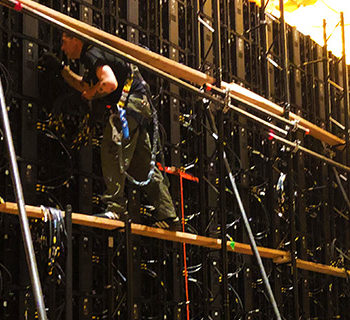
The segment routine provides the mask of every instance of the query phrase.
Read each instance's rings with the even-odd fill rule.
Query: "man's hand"
[[[48,70],[55,74],[60,74],[62,69],[63,69],[64,65],[60,59],[58,59],[58,57],[52,53],[48,52],[47,52],[43,54],[38,61],[38,66],[39,66]]]
[[[83,100],[84,99],[90,101],[94,99],[96,96],[96,89],[92,87],[87,90],[83,91],[81,96]]]

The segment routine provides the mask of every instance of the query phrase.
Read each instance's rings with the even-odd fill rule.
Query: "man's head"
[[[64,52],[68,59],[76,59],[80,58],[81,53],[83,45],[83,42],[79,39],[63,31],[61,41],[62,41],[61,46],[61,50]]]

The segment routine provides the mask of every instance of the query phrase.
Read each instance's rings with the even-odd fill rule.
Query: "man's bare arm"
[[[66,66],[62,69],[61,74],[62,76],[67,83],[72,87],[82,93],[90,88],[89,84],[83,81],[81,76],[75,73],[67,66]]]
[[[118,84],[117,80],[113,71],[108,65],[104,65],[97,68],[96,73],[97,77],[99,80],[95,85],[88,88],[82,93],[82,97],[88,100],[91,100],[100,98],[110,94],[111,93],[117,89],[118,85]]]

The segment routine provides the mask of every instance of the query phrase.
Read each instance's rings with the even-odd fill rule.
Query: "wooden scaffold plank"
[[[215,249],[221,249],[221,240],[189,233],[174,231],[170,231],[162,229],[150,227],[143,225],[131,223],[131,232],[136,235],[183,243]],[[72,213],[72,222],[75,224],[107,230],[118,230],[123,231],[124,226],[124,222],[119,220],[114,220],[77,213]],[[297,259],[297,267],[301,269],[334,276],[344,278],[350,277],[350,271],[344,269],[303,260]],[[282,250],[262,247],[257,247],[262,258],[272,259],[277,264],[290,262],[290,253]],[[253,255],[250,244],[228,241],[226,245],[228,251],[240,254]],[[27,217],[40,219],[44,218],[44,213],[43,208],[34,206],[26,205]],[[18,214],[18,208],[16,203],[6,202],[0,205],[0,212],[11,214]]]

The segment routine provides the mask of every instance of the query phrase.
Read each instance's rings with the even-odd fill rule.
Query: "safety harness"
[[[126,80],[122,90],[121,96],[118,102],[116,107],[117,107],[118,114],[122,125],[122,135],[118,131],[114,124],[114,122],[118,117],[116,113],[114,112],[110,115],[109,120],[110,124],[112,128],[112,139],[116,144],[120,144],[121,142],[121,138],[128,139],[130,137],[127,119],[126,118],[126,112],[125,108],[129,94],[133,81],[134,77],[134,73],[132,71],[129,76]]]
[[[126,176],[129,181],[138,186],[146,186],[152,179],[155,171],[156,155],[158,150],[159,138],[158,120],[155,108],[152,106],[151,99],[150,102],[152,109],[152,115],[154,127],[153,144],[151,154],[150,169],[146,181],[138,181],[126,172],[124,163],[124,159],[122,151],[122,139],[127,140],[130,136],[127,119],[126,118],[126,106],[132,84],[135,77],[143,80],[137,66],[131,65],[130,64],[131,70],[130,74],[126,80],[123,87],[121,96],[116,106],[118,113],[112,111],[109,120],[112,130],[112,141],[118,145],[118,155],[120,168],[120,172]],[[145,122],[145,117],[138,114],[132,110],[128,110],[128,113],[134,117],[137,122],[141,125]],[[118,119],[121,121],[122,131],[118,131],[115,124]]]

